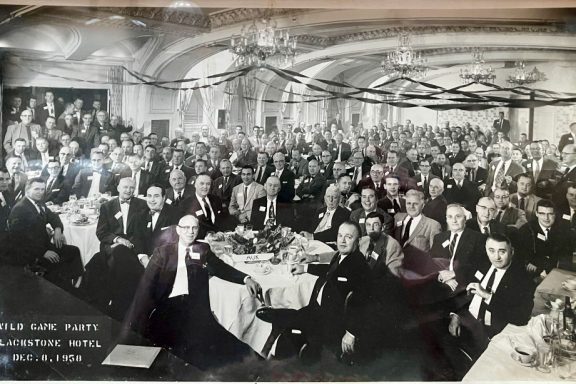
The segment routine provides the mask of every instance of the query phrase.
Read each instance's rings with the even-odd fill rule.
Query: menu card
[[[105,365],[124,366],[129,367],[146,368],[150,368],[150,367],[159,353],[161,349],[160,347],[153,347],[118,344],[105,359],[101,364]]]

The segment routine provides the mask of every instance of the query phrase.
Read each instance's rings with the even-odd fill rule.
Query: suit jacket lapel
[[[411,242],[414,238],[414,237],[418,236],[423,229],[424,223],[424,217],[421,217],[420,221],[418,223],[411,234],[406,242],[407,243]]]

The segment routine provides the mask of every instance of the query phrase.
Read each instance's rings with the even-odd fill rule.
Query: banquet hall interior
[[[543,288],[576,276],[576,172],[576,2],[568,0],[461,0],[252,1],[61,0],[0,2],[1,157],[0,164],[0,320],[0,378],[14,380],[309,381],[362,381],[557,380],[558,363],[547,374],[514,361],[509,344],[523,326],[533,324],[557,302]],[[221,260],[205,262],[198,268],[221,271],[206,278],[209,315],[250,352],[207,370],[166,345],[148,370],[109,363],[116,344],[158,345],[131,317],[164,244],[184,239],[194,230],[194,246]],[[294,273],[293,263],[277,257],[291,252],[288,240],[301,244],[300,258],[341,252],[342,228],[356,232],[355,254],[362,252],[366,268],[379,257],[367,222],[376,220],[390,258],[392,243],[402,255],[398,267],[385,266],[387,280],[364,298],[341,276],[336,291],[349,290],[342,300],[342,315],[322,320],[342,324],[352,310],[382,345],[373,346],[368,337],[359,337],[357,347],[370,346],[370,357],[348,358],[348,327],[336,358],[325,348],[313,365],[301,357],[312,342],[298,344],[295,355],[281,360],[270,351],[280,349],[275,312],[271,308],[321,308],[329,283],[318,288],[313,263]],[[529,310],[511,304],[507,320],[509,336],[491,335],[476,356],[452,340],[447,325],[476,302],[475,322],[491,302],[476,291],[498,298],[498,292],[483,274],[503,272],[486,254],[489,243],[503,245],[527,278],[524,292],[512,292],[508,303],[520,303],[528,294]],[[25,260],[39,226],[18,216],[26,203],[49,227],[48,247],[69,250],[55,261],[46,256]],[[151,189],[161,191],[161,204],[175,208],[160,245],[135,230],[130,241],[123,239],[133,223],[143,231],[157,225]],[[460,209],[479,229],[459,244],[448,234],[457,232],[445,214]],[[432,223],[417,254],[409,255],[411,212]],[[457,248],[471,246],[470,254],[482,254],[482,261],[466,260],[471,269],[464,286],[453,264]],[[239,244],[213,245],[248,231],[249,225],[260,231],[263,248]],[[240,189],[247,171],[259,190],[251,210],[233,210],[241,198],[245,208],[248,188]],[[536,234],[541,211],[555,211],[554,235]],[[51,349],[43,343],[6,345],[8,339],[57,339],[65,346]],[[531,150],[553,164],[542,185],[531,164],[542,164]],[[43,257],[54,264],[67,264],[66,277],[49,278],[51,265],[37,261]],[[331,228],[322,215],[342,208],[347,216]],[[538,196],[529,211],[522,194],[522,176],[533,184],[527,196]],[[447,199],[441,213],[426,210],[429,201],[439,194]],[[482,204],[494,204],[485,233],[480,220]],[[452,294],[449,305],[435,297],[451,290],[467,300],[464,308]],[[220,207],[201,199],[204,179]],[[54,332],[31,331],[36,323],[54,324]],[[127,199],[142,204],[123,209],[124,188],[132,188]],[[524,218],[507,219],[495,215],[509,208]],[[292,194],[286,199],[286,169],[292,174]],[[188,199],[175,194],[180,173]],[[365,208],[368,191],[379,210]],[[442,267],[430,264],[444,253],[448,255]],[[427,172],[443,184],[436,193]],[[262,261],[252,265],[238,248]],[[34,184],[47,192],[35,201]],[[331,193],[344,200],[329,208]],[[65,176],[64,167],[77,168],[72,179]],[[240,277],[219,264],[223,260],[233,266]],[[562,301],[574,293],[574,288],[556,296]],[[112,201],[119,207],[104,220]],[[511,154],[512,166],[497,163]],[[62,150],[74,146],[71,161]],[[149,161],[159,163],[155,174],[148,167]],[[349,193],[341,189],[347,172]],[[247,145],[254,161],[241,154]],[[145,212],[132,221],[132,209]],[[477,169],[487,172],[484,179],[476,178]],[[52,183],[62,177],[62,192]],[[317,173],[323,185],[313,189]],[[334,273],[326,268],[319,280]],[[406,206],[415,198],[422,206]],[[151,178],[145,184],[140,168]],[[221,334],[215,343],[229,343]],[[470,185],[465,197],[455,196]],[[291,341],[302,332],[293,328]],[[461,165],[464,184],[456,174]],[[179,153],[185,165],[175,165]],[[534,237],[534,250],[525,244]],[[313,253],[302,244],[318,247]],[[329,257],[323,263],[339,264]]]

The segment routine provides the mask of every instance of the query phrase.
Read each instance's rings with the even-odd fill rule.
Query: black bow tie
[[[150,216],[153,216],[155,214],[161,212],[158,210],[150,210],[149,213]]]
[[[121,204],[130,204],[131,199],[127,199],[123,200],[121,198],[120,203]]]

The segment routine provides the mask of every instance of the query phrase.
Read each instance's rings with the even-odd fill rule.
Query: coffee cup
[[[512,354],[512,358],[518,362],[522,364],[529,364],[533,363],[536,357],[536,351],[532,348],[525,346],[516,346],[513,351]]]

